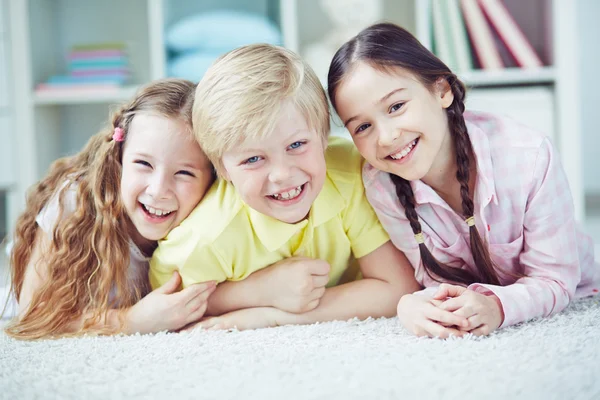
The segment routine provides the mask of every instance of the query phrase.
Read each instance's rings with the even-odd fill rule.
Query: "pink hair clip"
[[[124,131],[122,128],[118,127],[114,129],[114,133],[113,134],[112,139],[117,142],[121,142],[124,141]]]

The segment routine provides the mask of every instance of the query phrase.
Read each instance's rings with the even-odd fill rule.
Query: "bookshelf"
[[[576,63],[571,60],[578,60],[576,33],[576,2],[556,0],[502,0],[543,63],[542,67],[526,69],[511,65],[495,70],[473,69],[455,71],[467,86],[467,108],[506,114],[549,135],[560,152],[574,198],[576,218],[581,221],[584,216],[584,196],[581,155],[581,140],[578,85]],[[281,0],[282,18],[287,45],[304,56],[313,41],[328,34],[334,22],[318,11],[322,9],[318,0]],[[398,24],[409,30],[429,49],[434,49],[434,24],[432,14],[432,0],[380,0],[382,20]],[[353,6],[362,12],[359,6],[369,7],[370,1],[353,1]],[[334,133],[344,136],[346,131],[336,126],[334,120]]]
[[[67,0],[40,1],[34,0],[0,0],[6,21],[11,21],[4,33],[0,22],[0,38],[10,37],[9,66],[15,73],[9,83],[12,90],[10,114],[12,120],[18,121],[19,135],[13,135],[9,153],[13,156],[14,171],[9,185],[8,208],[9,229],[22,208],[24,195],[28,187],[42,177],[53,159],[75,152],[105,123],[109,107],[130,97],[139,85],[166,75],[165,30],[181,17],[202,11],[220,9],[240,9],[264,15],[280,26],[285,46],[307,57],[311,46],[331,34],[332,22],[322,8],[324,0],[139,0],[115,0],[93,1]],[[567,61],[577,59],[575,45],[575,6],[572,2],[556,0],[529,0],[537,6],[542,3],[551,19],[551,41],[544,59],[550,61],[542,68],[531,70],[512,68],[496,71],[471,70],[459,73],[473,93],[510,88],[521,94],[532,88],[542,88],[550,96],[553,136],[561,152],[574,196],[578,220],[583,218],[583,190],[581,172],[581,145],[578,116],[578,97],[574,66]],[[34,87],[51,75],[64,72],[66,54],[74,44],[94,42],[124,42],[127,46],[133,78],[128,86],[109,92],[68,92],[52,95],[37,93]],[[353,0],[352,6],[343,7],[341,16],[364,17],[371,4],[378,3],[384,19],[402,25],[412,32],[428,47],[432,46],[431,4],[429,0]],[[543,36],[537,23],[532,23],[526,33],[537,39]],[[529,8],[518,18],[542,18]],[[320,69],[329,62],[330,58],[322,57]],[[513,5],[522,0],[504,0]],[[10,131],[3,128],[0,133]]]

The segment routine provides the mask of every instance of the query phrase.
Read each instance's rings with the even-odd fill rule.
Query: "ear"
[[[436,98],[438,98],[441,106],[446,109],[451,105],[454,99],[454,95],[449,84],[445,78],[441,78],[436,81],[435,87],[436,91]]]

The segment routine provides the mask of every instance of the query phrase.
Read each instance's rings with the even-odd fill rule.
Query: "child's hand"
[[[410,332],[418,336],[422,336],[446,338],[451,335],[458,336],[463,336],[464,332],[460,329],[456,329],[455,326],[462,328],[466,327],[468,323],[466,318],[448,311],[442,309],[437,306],[442,304],[437,300],[431,299],[423,295],[415,294],[407,294],[402,297],[397,306],[398,318],[403,326]]]
[[[168,330],[176,330],[186,325],[199,320],[206,311],[208,298],[217,285],[214,281],[204,282],[190,286],[180,292],[176,292],[182,282],[180,276],[176,271],[169,281],[146,296],[128,310],[126,316],[125,329],[126,333],[150,333]]]
[[[257,329],[278,326],[277,316],[286,312],[272,307],[257,307],[239,310],[227,313],[217,317],[211,317],[185,328],[183,331],[189,331],[198,328],[213,330],[221,330],[236,329],[240,330]]]
[[[315,309],[324,293],[329,279],[330,266],[326,261],[301,257],[295,257],[283,260],[255,273],[257,279],[261,280],[264,288],[263,293],[268,297],[265,303],[281,310],[296,313],[302,313]]]
[[[443,302],[440,306],[441,309],[452,312],[457,315],[468,319],[468,327],[461,326],[460,329],[471,333],[477,336],[487,335],[498,328],[502,323],[504,318],[503,311],[500,301],[495,295],[486,295],[478,293],[474,291],[461,288],[463,290],[461,294],[456,297],[452,296],[446,296],[451,298]]]

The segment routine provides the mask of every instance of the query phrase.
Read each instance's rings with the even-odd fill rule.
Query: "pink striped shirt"
[[[579,230],[574,219],[573,202],[567,179],[559,159],[548,138],[509,119],[482,113],[466,112],[465,118],[477,161],[477,177],[474,198],[476,226],[488,244],[493,262],[503,270],[525,276],[519,279],[499,272],[502,286],[474,283],[468,288],[484,294],[495,294],[501,301],[505,316],[502,326],[509,326],[535,317],[546,316],[563,310],[573,298],[596,294],[600,286],[600,265],[594,262],[592,239]],[[412,181],[411,185],[415,196],[416,210],[422,227],[426,245],[436,259],[450,266],[476,272],[470,249],[469,232],[463,216],[459,215],[430,187],[421,181]],[[367,196],[395,246],[404,252],[415,269],[416,278],[426,289],[440,285],[424,272],[417,243],[388,174],[366,164],[363,170],[363,179]]]

